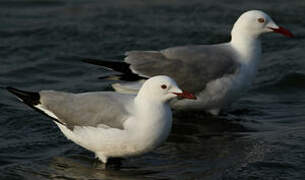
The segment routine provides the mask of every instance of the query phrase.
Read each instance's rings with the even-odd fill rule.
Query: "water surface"
[[[167,0],[147,1],[136,0],[130,1],[119,0],[114,2],[109,0],[74,1],[70,0],[32,0],[6,1],[0,0],[0,84],[0,162],[0,179],[142,179],[272,179],[304,179],[305,171],[305,92],[305,55],[304,50],[305,2],[296,0],[256,1]],[[275,34],[268,34],[263,37],[263,56],[257,77],[252,88],[238,101],[230,107],[219,117],[212,117],[199,113],[175,114],[173,130],[167,142],[162,146],[151,153],[124,161],[121,170],[101,170],[96,165],[93,154],[67,140],[49,118],[45,117],[20,103],[2,88],[8,85],[28,90],[52,89],[65,91],[80,92],[103,90],[110,90],[111,81],[103,81],[96,78],[108,72],[99,67],[83,64],[76,57],[88,57],[120,59],[126,50],[155,50],[173,46],[192,44],[208,44],[228,41],[230,29],[237,18],[242,12],[250,9],[261,9],[267,12],[278,24],[291,30],[298,37],[291,39]]]

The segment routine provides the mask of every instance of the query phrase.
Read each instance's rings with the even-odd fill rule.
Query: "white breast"
[[[174,102],[173,107],[176,109],[203,109],[213,114],[217,115],[220,109],[224,106],[231,103],[236,100],[241,96],[243,92],[249,88],[255,77],[257,69],[257,65],[261,57],[261,52],[260,41],[256,41],[251,44],[237,44],[242,46],[240,47],[232,47],[232,50],[236,53],[234,58],[240,64],[240,68],[235,74],[229,75],[216,79],[212,81],[207,84],[205,89],[198,95],[196,101],[185,100],[179,101]],[[230,46],[232,44],[227,44]]]
[[[106,163],[108,157],[128,157],[138,155],[150,151],[158,146],[165,141],[169,134],[171,129],[172,123],[172,116],[170,111],[169,106],[162,108],[157,108],[158,113],[154,113],[156,110],[148,107],[151,113],[143,113],[144,116],[131,117],[125,121],[123,130],[109,127],[102,126],[96,127],[85,126],[81,127],[77,126],[72,130],[69,129],[65,126],[59,123],[55,122],[65,136],[77,144],[91,151],[95,152],[99,159]]]

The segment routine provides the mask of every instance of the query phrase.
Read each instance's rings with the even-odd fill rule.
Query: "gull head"
[[[196,97],[192,94],[186,91],[181,90],[173,79],[167,76],[162,75],[158,75],[151,78],[146,81],[141,88],[137,96],[137,98],[142,98],[164,102],[166,102],[172,99],[177,97],[179,98],[196,99]]]
[[[279,26],[273,21],[271,17],[262,11],[258,10],[251,10],[243,13],[238,19],[235,23],[231,32],[232,36],[248,36],[256,38],[265,33],[272,32],[281,34],[288,37],[293,37],[293,35],[291,32],[284,28]]]

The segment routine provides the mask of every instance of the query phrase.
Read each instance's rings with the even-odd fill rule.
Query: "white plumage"
[[[155,76],[145,82],[136,96],[127,94],[121,94],[113,92],[97,92],[76,94],[54,91],[41,91],[38,93],[27,92],[8,87],[9,91],[16,95],[25,103],[30,106],[39,110],[54,119],[54,121],[66,137],[74,142],[87,149],[94,152],[102,162],[107,163],[108,158],[115,157],[127,157],[139,155],[150,151],[162,144],[168,136],[172,125],[172,113],[168,101],[178,96],[184,98],[195,99],[195,96],[178,88],[174,80],[166,76]]]

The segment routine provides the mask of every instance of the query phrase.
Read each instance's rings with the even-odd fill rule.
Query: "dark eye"
[[[265,21],[265,19],[263,18],[259,18],[257,19],[259,23],[264,23]]]
[[[161,86],[162,89],[166,89],[168,87],[164,84],[162,85]]]

